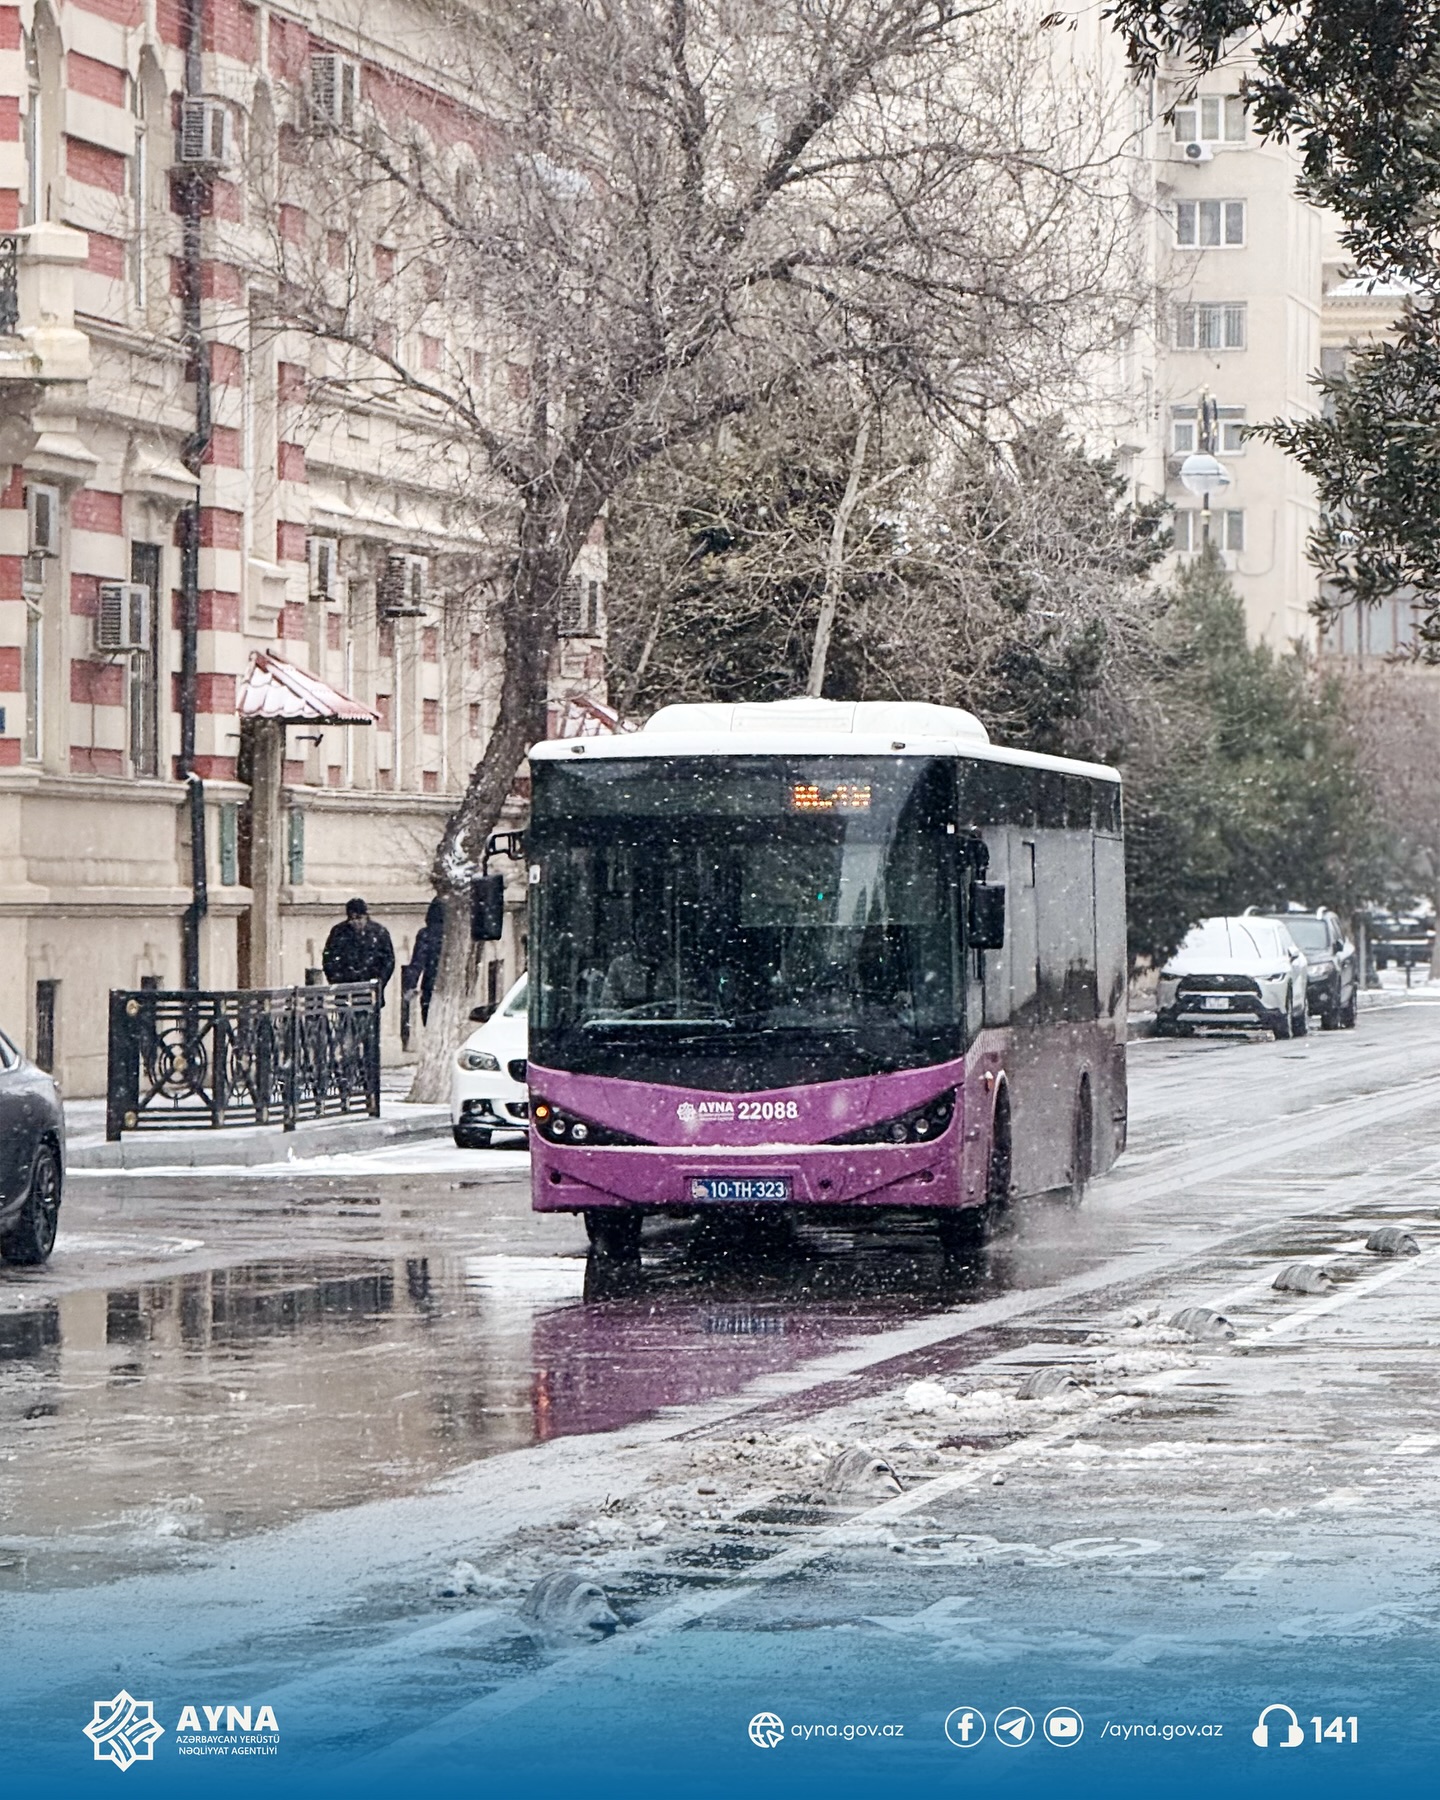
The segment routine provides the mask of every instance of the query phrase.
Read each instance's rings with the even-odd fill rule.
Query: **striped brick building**
[[[111,986],[180,985],[194,887],[185,764],[203,781],[208,910],[195,928],[202,986],[302,982],[347,895],[363,893],[405,954],[425,911],[428,855],[489,729],[502,655],[474,575],[484,529],[464,522],[419,420],[391,400],[322,411],[314,399],[315,346],[274,328],[261,274],[269,232],[314,234],[315,221],[266,208],[255,186],[256,147],[281,141],[318,49],[366,94],[423,97],[423,74],[409,64],[404,6],[265,5],[238,0],[29,0],[0,7],[0,1025],[52,1063],[75,1095],[103,1090],[105,995]],[[252,967],[249,800],[236,693],[254,651],[272,651],[374,710],[375,727],[291,726],[285,749],[279,922],[267,968]],[[555,669],[556,693],[599,692],[605,546],[596,533],[576,572],[578,602]],[[186,131],[218,134],[188,241],[183,166]],[[505,985],[522,958],[517,893],[511,934],[481,973],[483,999]],[[374,280],[385,280],[390,249],[360,246]],[[422,365],[441,343],[427,336],[411,348]],[[388,1053],[398,1054],[398,1007],[390,1007]],[[356,248],[329,226],[336,258]],[[205,388],[209,428],[196,437]],[[207,97],[187,116],[184,95]]]

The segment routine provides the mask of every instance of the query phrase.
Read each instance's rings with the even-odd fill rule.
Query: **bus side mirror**
[[[969,916],[969,948],[977,950],[997,950],[1003,947],[1005,940],[1005,906],[1006,890],[1003,885],[977,883],[971,888]]]
[[[471,895],[471,932],[472,942],[497,941],[504,935],[504,876],[498,875],[484,875],[474,882]]]

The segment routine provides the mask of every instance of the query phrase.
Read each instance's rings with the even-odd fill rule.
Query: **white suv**
[[[1160,972],[1157,1000],[1157,1034],[1189,1033],[1201,1025],[1270,1029],[1277,1039],[1306,1033],[1308,968],[1305,956],[1287,930],[1274,920],[1252,916],[1210,918],[1195,926]]]
[[[461,1148],[488,1148],[496,1131],[528,1132],[528,1090],[526,1084],[526,1061],[528,1049],[528,978],[523,975],[506,995],[494,1014],[467,1038],[457,1052],[453,1063],[451,1106],[453,1136]]]

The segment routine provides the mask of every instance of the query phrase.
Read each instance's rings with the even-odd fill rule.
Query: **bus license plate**
[[[689,1180],[689,1192],[691,1201],[757,1203],[788,1202],[791,1198],[792,1185],[790,1177],[750,1178],[728,1177],[696,1177]]]
[[[1213,995],[1204,997],[1203,1004],[1207,1010],[1228,1010],[1230,1003],[1228,997],[1223,995]]]

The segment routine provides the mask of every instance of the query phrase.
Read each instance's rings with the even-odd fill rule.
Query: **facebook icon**
[[[977,1710],[969,1707],[959,1707],[950,1712],[945,1721],[945,1733],[949,1741],[958,1747],[974,1747],[984,1738],[987,1726],[985,1716]]]

